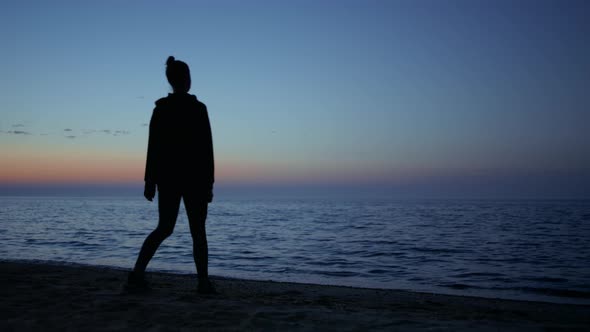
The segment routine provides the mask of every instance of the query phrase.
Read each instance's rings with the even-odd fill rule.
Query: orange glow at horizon
[[[133,182],[143,180],[143,166],[141,161],[132,158],[121,156],[115,156],[108,158],[104,156],[97,156],[93,158],[76,158],[63,156],[56,158],[47,158],[47,156],[22,156],[15,158],[7,159],[0,161],[0,183],[9,183],[43,184],[52,183],[94,183],[99,182],[104,183]]]
[[[94,154],[76,155],[54,152],[23,155],[19,154],[0,160],[0,183],[7,184],[49,184],[56,183],[71,184],[94,183],[138,183],[143,181],[145,162],[144,158],[117,154]],[[300,183],[314,183],[318,182],[331,183],[347,182],[351,183],[374,182],[389,177],[384,170],[376,170],[370,171],[351,168],[343,168],[335,169],[327,167],[299,165],[293,165],[236,160],[229,160],[217,159],[216,164],[216,184],[242,184],[255,183],[262,184],[285,183],[295,184]]]
[[[138,154],[132,155],[121,152],[113,152],[89,150],[75,150],[29,149],[25,148],[13,151],[0,160],[0,184],[73,184],[96,183],[143,183],[145,156]],[[220,156],[216,161],[216,184],[311,184],[315,183],[332,184],[346,183],[350,184],[377,183],[407,183],[436,174],[441,175],[440,171],[415,168],[392,168],[383,166],[357,165],[339,165],[295,163],[275,161],[256,161]]]

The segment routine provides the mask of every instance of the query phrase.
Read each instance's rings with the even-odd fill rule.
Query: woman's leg
[[[199,280],[208,280],[208,247],[205,223],[206,223],[208,208],[208,203],[197,196],[195,196],[188,194],[190,195],[184,195],[184,202],[188,217],[190,229],[193,241],[193,255]]]
[[[140,276],[144,273],[151,259],[162,242],[173,233],[179,209],[181,196],[180,192],[172,191],[164,191],[158,190],[158,201],[159,219],[157,228],[147,236],[144,242],[135,264],[134,273]]]

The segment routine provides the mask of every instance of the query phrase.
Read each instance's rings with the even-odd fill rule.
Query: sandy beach
[[[148,294],[131,294],[124,291],[122,286],[128,272],[118,269],[88,266],[70,266],[17,262],[0,262],[1,288],[0,331],[102,331],[106,330],[127,331],[190,331],[194,330],[239,331],[408,331],[416,330],[483,331],[497,330],[506,331],[530,331],[550,330],[565,331],[590,331],[590,306],[557,304],[443,295],[392,290],[379,290],[347,287],[217,278],[213,279],[220,293],[216,295],[197,295],[195,276],[160,273],[150,273],[149,278],[153,288]]]

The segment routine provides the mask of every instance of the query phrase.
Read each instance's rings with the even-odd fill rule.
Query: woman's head
[[[176,93],[185,93],[189,91],[191,86],[191,82],[190,71],[188,66],[185,62],[176,60],[173,56],[169,56],[166,63],[166,74],[168,81]]]

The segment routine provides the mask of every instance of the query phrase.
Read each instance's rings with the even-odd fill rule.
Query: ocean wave
[[[211,274],[223,273],[227,276],[246,276],[283,281],[312,280],[324,283],[402,289],[424,289],[428,291],[522,299],[542,299],[567,302],[572,299],[588,300],[590,280],[590,223],[585,222],[590,214],[590,204],[565,201],[486,201],[448,201],[422,202],[368,201],[351,204],[340,201],[318,202],[310,200],[284,201],[247,200],[237,201],[226,200],[209,205],[211,220],[207,223]],[[131,267],[145,238],[157,223],[157,208],[146,209],[136,201],[85,197],[83,207],[77,198],[43,199],[10,197],[0,200],[0,254],[11,259],[40,259]],[[174,234],[165,241],[150,264],[150,269],[194,273],[191,235],[182,209]]]

